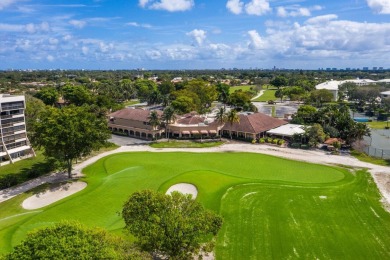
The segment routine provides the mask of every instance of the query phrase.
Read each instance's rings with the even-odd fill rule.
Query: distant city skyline
[[[390,0],[348,0],[342,1],[328,0],[199,0],[80,0],[0,0],[0,70],[15,69],[128,69],[143,68],[147,70],[160,69],[196,69],[247,68],[270,69],[274,68],[301,69],[338,68],[336,69],[390,68]]]

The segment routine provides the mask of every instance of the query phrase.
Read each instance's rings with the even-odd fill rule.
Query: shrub
[[[272,143],[274,144],[278,144],[279,139],[273,139]]]
[[[254,144],[257,142],[256,139],[252,139],[251,143]]]
[[[291,143],[290,147],[291,145],[291,148],[300,148],[301,144],[299,143]]]
[[[303,144],[299,147],[302,149],[308,149],[311,147],[309,145]]]
[[[278,141],[278,145],[283,145],[285,142],[286,141],[281,139],[279,140]]]
[[[272,143],[273,139],[269,137],[266,139],[267,144],[268,143]]]
[[[0,178],[0,190],[3,189],[5,189],[15,185],[18,184],[18,180],[15,174],[8,174]]]
[[[265,144],[265,139],[264,138],[260,138],[259,141],[259,143],[263,144],[264,142]]]

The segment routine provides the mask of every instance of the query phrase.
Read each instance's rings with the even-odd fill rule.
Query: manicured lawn
[[[212,142],[203,142],[183,141],[171,140],[168,142],[161,142],[151,143],[150,146],[154,148],[203,148],[214,147],[222,145],[225,142],[220,141]]]
[[[118,214],[124,202],[132,192],[142,189],[151,189],[165,192],[171,185],[181,182],[193,183],[198,189],[198,200],[206,207],[219,212],[224,218],[224,225],[218,236],[216,251],[217,259],[279,259],[296,258],[343,259],[347,258],[388,259],[390,255],[388,248],[390,244],[390,214],[383,209],[379,201],[380,197],[374,183],[366,172],[361,171],[354,175],[345,169],[287,160],[259,154],[241,153],[140,153],[123,153],[105,157],[84,170],[88,187],[82,191],[43,209],[30,211],[22,209],[20,205],[26,194],[0,204],[0,252],[7,252],[31,230],[38,227],[49,225],[62,219],[74,219],[91,226],[100,226],[118,234],[122,234],[123,222]]]
[[[242,86],[234,86],[230,87],[230,88],[229,92],[232,93],[238,90],[247,91],[248,91],[252,88],[256,86],[250,85],[244,85]]]
[[[271,100],[275,101],[279,99],[275,97],[275,94],[276,90],[265,90],[265,91],[262,96],[261,96],[256,99],[255,99],[251,101],[260,102],[268,102],[266,101]]]
[[[389,126],[390,128],[390,122],[388,123],[385,121],[374,121],[372,122],[367,122],[368,126],[373,129],[385,129],[386,126]]]
[[[134,105],[140,103],[140,101],[138,100],[129,100],[127,101],[126,101],[122,104],[125,106],[129,106]]]

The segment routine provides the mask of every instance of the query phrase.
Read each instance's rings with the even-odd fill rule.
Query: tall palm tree
[[[175,109],[173,107],[169,106],[167,106],[164,110],[163,112],[162,119],[164,123],[165,128],[166,138],[168,138],[168,143],[169,141],[169,135],[167,130],[169,123],[171,123],[176,120]]]
[[[240,118],[236,110],[233,109],[229,111],[226,116],[226,122],[229,122],[232,129],[232,125],[235,123],[239,123],[240,122]],[[230,128],[230,137],[232,140],[232,132]]]
[[[153,130],[155,130],[157,126],[159,126],[161,123],[160,118],[157,112],[158,111],[153,110],[148,117],[149,121],[148,123],[151,125]]]
[[[221,107],[218,111],[215,117],[215,120],[220,124],[218,125],[223,125],[227,120],[227,116],[225,112],[225,108],[223,107]],[[222,138],[222,132],[220,135],[220,141]]]

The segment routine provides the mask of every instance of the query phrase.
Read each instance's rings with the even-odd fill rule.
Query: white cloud
[[[136,27],[147,28],[152,28],[152,26],[148,24],[140,24],[136,22],[130,22],[125,24],[128,26]]]
[[[13,32],[20,32],[24,30],[25,26],[21,25],[14,24],[10,24],[0,23],[0,31]]]
[[[259,16],[267,13],[271,11],[271,8],[268,1],[266,0],[252,0],[252,1],[245,5],[245,9],[248,15],[255,15]]]
[[[139,6],[143,8],[147,8],[157,10],[163,10],[171,12],[184,11],[191,10],[194,5],[194,0],[139,0]]]
[[[241,14],[243,10],[244,3],[239,0],[228,0],[228,2],[226,4],[226,8],[231,12],[234,14]]]
[[[197,29],[194,29],[194,30],[186,34],[189,36],[190,36],[196,41],[199,46],[201,46],[206,38],[206,31]]]
[[[86,24],[86,22],[81,20],[70,20],[69,23],[70,24],[79,29],[83,28]]]
[[[328,23],[329,21],[337,19],[339,17],[335,14],[330,14],[326,15],[318,16],[308,19],[305,23],[310,24],[321,24]]]
[[[49,55],[45,58],[50,62],[54,61],[54,57],[51,55]]]
[[[288,11],[286,7],[278,7],[277,10],[277,15],[280,17],[285,17],[292,16],[290,17],[305,16],[311,16],[311,13],[309,9],[307,8],[295,8],[292,10]]]
[[[247,32],[250,37],[250,42],[248,46],[252,49],[263,49],[265,46],[265,44],[258,32],[256,30],[252,30]]]
[[[83,46],[81,50],[83,51],[81,52],[85,55],[88,55],[89,51],[89,48],[85,46]]]
[[[369,7],[377,13],[382,14],[390,14],[390,0],[367,0],[367,3]]]
[[[18,2],[24,1],[22,0],[1,0],[0,3],[0,10],[2,10]]]
[[[252,0],[246,3],[240,0],[228,0],[226,7],[228,10],[234,14],[241,14],[244,9],[246,13],[250,15],[255,15],[260,16],[269,12],[272,10],[268,1],[270,0]]]
[[[149,0],[139,0],[139,7],[140,5],[143,9],[149,2]]]

